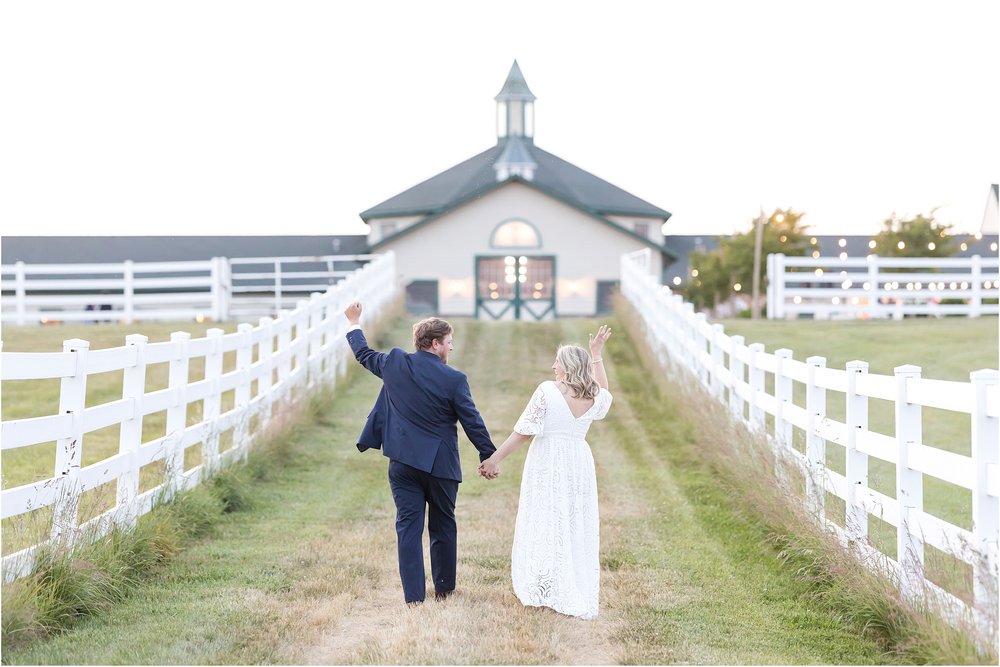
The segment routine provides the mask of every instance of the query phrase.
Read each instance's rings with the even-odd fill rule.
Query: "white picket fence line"
[[[650,274],[648,249],[621,257],[621,291],[641,316],[649,345],[663,366],[686,370],[753,432],[766,435],[778,458],[796,464],[806,479],[806,503],[818,520],[842,540],[871,556],[869,562],[889,562],[890,572],[906,595],[929,595],[937,600],[949,622],[972,621],[983,636],[995,635],[997,626],[998,544],[1000,521],[1000,374],[991,368],[970,373],[970,383],[922,379],[919,366],[897,366],[894,376],[869,374],[866,361],[850,361],[844,370],[826,368],[825,357],[811,356],[804,362],[794,360],[792,351],[784,348],[768,354],[761,343],[745,344],[743,336],[725,334],[722,324],[714,324]],[[968,414],[971,420],[971,456],[964,456],[922,444],[922,407]],[[925,474],[972,491],[972,531],[966,530],[923,511],[923,481]],[[973,606],[924,578],[924,545],[931,545],[973,566]],[[872,549],[867,539],[869,513],[897,527],[897,561]],[[890,497],[868,487],[868,467],[870,456],[896,465],[896,498]],[[895,434],[890,436],[868,430],[868,401],[870,397],[895,403]],[[824,515],[825,493],[832,493],[846,502],[845,528],[830,521]],[[845,447],[846,475],[826,468],[826,442]],[[846,424],[826,415],[828,392],[846,404]],[[805,455],[792,447],[793,427],[801,429],[807,438]],[[806,402],[804,409],[793,402],[793,382],[805,384]],[[773,375],[774,395],[766,392],[766,373]],[[765,414],[773,415],[773,430],[768,432]]]
[[[10,294],[0,297],[0,318],[5,323],[23,325],[51,321],[120,321],[125,324],[141,321],[206,319],[217,321],[275,314],[314,292],[323,291],[352,273],[358,263],[371,261],[376,255],[330,255],[318,256],[234,258],[218,257],[201,261],[95,263],[65,264],[26,264],[22,262],[0,266],[0,288]]]
[[[909,315],[959,315],[972,317],[1000,314],[1000,305],[982,301],[1000,297],[1000,257],[902,258],[880,257],[876,254],[854,258],[786,256],[780,253],[767,256],[767,313],[769,319],[781,319],[804,314],[819,318],[902,318]],[[962,299],[963,303],[939,303],[946,299]]]
[[[250,448],[267,429],[274,407],[291,400],[299,401],[322,384],[334,385],[352,357],[345,335],[348,325],[342,311],[355,299],[364,302],[366,319],[380,317],[398,294],[395,255],[389,251],[322,293],[317,292],[277,318],[263,317],[256,326],[244,322],[234,334],[211,328],[204,338],[192,339],[189,333],[173,332],[170,342],[152,343],[142,334],[128,335],[124,347],[90,351],[87,340],[65,340],[63,352],[44,353],[0,352],[0,377],[3,381],[61,379],[59,414],[1,422],[0,445],[4,451],[56,441],[56,461],[53,477],[1,491],[3,520],[53,506],[50,539],[2,558],[3,578],[6,583],[30,573],[38,549],[45,544],[69,546],[80,540],[95,540],[116,525],[129,525],[159,502],[194,486],[221,467],[246,458]],[[120,453],[81,468],[86,433],[120,424]],[[92,374],[123,370],[122,400],[86,407],[87,378]],[[117,480],[117,505],[95,518],[78,526],[79,501],[83,492]],[[163,460],[166,470],[164,483],[139,494],[139,470],[144,466]],[[143,416],[166,410],[166,435],[147,442],[141,442]],[[170,363],[168,388],[146,392],[146,369],[151,364]],[[202,464],[184,471],[184,450],[201,443]],[[191,359],[205,359],[205,378],[191,383],[188,376]],[[203,400],[203,420],[187,426],[188,404]],[[223,373],[223,354],[236,351],[236,369]],[[226,391],[234,391],[235,407],[223,413],[220,400]],[[219,452],[220,436],[233,428],[232,447]],[[250,431],[251,420],[256,415],[258,427]]]

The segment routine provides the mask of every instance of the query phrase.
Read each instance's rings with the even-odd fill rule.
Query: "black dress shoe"
[[[455,592],[454,589],[449,591],[441,591],[435,592],[435,600],[442,600],[453,594]]]

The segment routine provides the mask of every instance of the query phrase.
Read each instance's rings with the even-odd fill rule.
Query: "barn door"
[[[534,320],[551,319],[555,317],[555,257],[550,257],[507,256],[476,257],[477,294],[476,305],[476,317],[493,319]]]

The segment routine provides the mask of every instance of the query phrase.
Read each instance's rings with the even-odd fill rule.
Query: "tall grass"
[[[997,647],[985,637],[979,641],[971,624],[952,627],[933,603],[904,599],[893,577],[882,574],[889,571],[885,557],[879,562],[868,562],[864,551],[846,548],[817,522],[806,506],[804,496],[779,480],[778,475],[793,481],[802,474],[783,464],[776,465],[774,454],[765,437],[752,435],[743,424],[733,419],[727,408],[705,391],[696,379],[678,366],[663,372],[646,344],[643,326],[632,305],[620,297],[615,308],[659,387],[681,406],[698,431],[697,452],[686,458],[705,468],[713,483],[720,486],[731,510],[764,527],[776,554],[797,576],[809,582],[811,593],[841,619],[882,644],[887,652],[906,662],[938,664],[997,664]]]
[[[198,487],[179,494],[138,519],[134,528],[116,526],[107,534],[92,543],[82,539],[76,547],[68,548],[48,545],[40,550],[30,575],[3,586],[1,640],[6,647],[18,646],[68,628],[81,618],[98,613],[133,593],[160,565],[166,562],[192,540],[209,532],[224,513],[252,507],[253,481],[273,469],[287,464],[291,459],[285,444],[305,412],[292,402],[272,418],[272,426],[259,446],[252,449],[248,466],[236,465],[222,470]],[[304,407],[328,399],[322,392]]]

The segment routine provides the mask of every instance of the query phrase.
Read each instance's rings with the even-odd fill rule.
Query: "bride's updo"
[[[599,388],[594,376],[589,353],[581,347],[570,345],[559,346],[557,353],[557,361],[565,371],[564,381],[572,390],[575,398],[592,399],[598,394]]]

